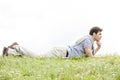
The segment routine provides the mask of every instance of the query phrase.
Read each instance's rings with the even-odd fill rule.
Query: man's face
[[[95,32],[94,37],[95,41],[100,41],[102,37],[102,33],[100,32],[99,32],[96,34]]]

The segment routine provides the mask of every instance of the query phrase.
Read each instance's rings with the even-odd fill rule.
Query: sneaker
[[[8,45],[8,48],[14,49],[14,45],[20,45],[16,42],[12,43],[9,47]]]

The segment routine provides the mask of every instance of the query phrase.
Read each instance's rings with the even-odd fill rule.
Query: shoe
[[[14,45],[20,45],[16,42],[12,43],[9,47],[8,45],[8,48],[14,49]]]
[[[5,47],[3,49],[3,57],[6,56],[8,56],[8,49],[9,48]]]

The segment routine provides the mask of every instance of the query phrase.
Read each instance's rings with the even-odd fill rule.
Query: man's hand
[[[96,42],[98,48],[101,48],[101,42],[99,41]]]
[[[101,47],[101,42],[100,41],[96,41],[97,47],[95,50],[94,55],[96,54]]]

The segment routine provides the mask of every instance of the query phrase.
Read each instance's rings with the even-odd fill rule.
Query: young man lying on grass
[[[20,56],[25,55],[33,57],[69,57],[67,58],[78,57],[83,56],[94,57],[94,56],[98,51],[101,47],[101,43],[100,41],[102,37],[102,29],[100,27],[94,26],[96,27],[92,27],[89,32],[89,35],[83,37],[76,41],[76,42],[73,46],[69,46],[66,48],[55,48],[52,50],[48,52],[43,54],[37,55],[34,53],[22,47],[17,43],[16,42],[11,45],[7,47],[4,47],[3,50],[3,56],[6,56],[4,55],[8,56],[9,54],[18,55]],[[94,42],[96,42],[97,46],[97,47],[98,48],[94,49]],[[12,53],[11,51],[12,49]]]

